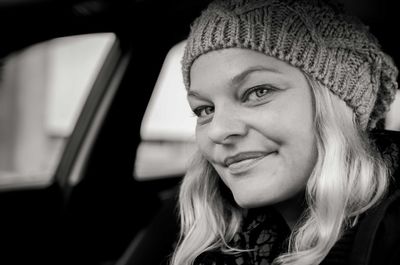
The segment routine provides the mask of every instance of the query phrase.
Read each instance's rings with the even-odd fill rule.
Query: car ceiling
[[[0,47],[0,57],[33,43],[56,37],[94,32],[115,31],[133,38],[137,38],[134,32],[135,27],[140,26],[144,31],[148,26],[156,24],[160,32],[167,32],[169,36],[174,35],[184,38],[188,31],[190,22],[198,15],[200,11],[211,0],[198,0],[194,1],[180,0],[55,0],[0,0],[0,21],[2,36],[2,43]],[[349,12],[355,14],[368,24],[371,25],[371,29],[381,42],[385,50],[399,61],[398,42],[393,36],[396,32],[396,27],[399,23],[395,1],[385,0],[340,0]],[[158,46],[164,44],[160,42]]]
[[[187,32],[189,23],[201,8],[205,6],[208,0],[199,0],[191,2],[180,0],[165,1],[138,0],[134,1],[118,0],[90,0],[86,1],[76,0],[0,0],[0,21],[2,37],[2,43],[0,47],[0,57],[31,44],[53,38],[63,36],[96,32],[115,32],[129,38],[138,38],[134,33],[140,25],[141,30],[156,24],[160,32],[169,32],[169,34],[182,34],[182,29]]]

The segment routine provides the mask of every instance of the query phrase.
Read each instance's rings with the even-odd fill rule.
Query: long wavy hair
[[[373,206],[384,196],[388,183],[388,170],[381,156],[365,131],[360,129],[353,111],[341,100],[327,89],[306,75],[314,95],[315,115],[314,119],[315,133],[318,156],[316,163],[306,185],[305,193],[306,207],[301,218],[291,232],[288,250],[275,259],[274,264],[297,265],[319,264],[326,256],[330,250],[346,229],[356,224],[358,216]],[[241,251],[249,251],[235,249],[229,246],[229,242],[239,230],[243,216],[243,210],[232,201],[217,173],[201,153],[197,152],[181,185],[179,197],[179,206],[181,226],[180,238],[171,261],[171,265],[184,265],[193,264],[198,255],[211,250],[219,250],[225,253]]]

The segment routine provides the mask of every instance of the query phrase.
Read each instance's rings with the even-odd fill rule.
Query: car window
[[[387,116],[386,118],[385,125],[386,129],[390,130],[399,131],[400,131],[400,91],[398,90],[394,101],[391,106]]]
[[[49,183],[61,156],[64,146],[74,127],[83,105],[106,55],[115,41],[115,35],[111,33],[101,33],[58,38],[37,44],[12,54],[2,60],[0,83],[0,188],[9,188],[27,185],[29,186]]]
[[[135,178],[141,180],[160,178],[182,174],[185,172],[187,164],[194,150],[194,131],[196,120],[190,109],[186,99],[186,91],[184,87],[180,63],[183,53],[185,42],[181,42],[172,47],[165,59],[148,106],[144,116],[141,128],[141,136],[142,140],[137,151],[134,174]]]

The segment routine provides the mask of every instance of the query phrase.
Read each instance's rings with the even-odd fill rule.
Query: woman
[[[393,209],[386,222],[393,223],[400,214],[396,202],[398,194],[393,188],[388,189],[393,171],[377,148],[371,132],[385,116],[395,95],[397,70],[389,56],[383,53],[377,41],[361,22],[344,14],[337,6],[320,1],[261,0],[232,0],[212,2],[192,26],[182,63],[189,104],[197,117],[196,136],[198,152],[182,183],[180,194],[181,237],[172,260],[172,265],[195,264],[333,264],[386,264],[399,262],[394,253],[386,254],[382,246],[391,251],[399,248],[397,236],[383,242],[379,236],[365,243],[367,251],[356,244],[369,228],[380,229],[386,221],[387,209]]]

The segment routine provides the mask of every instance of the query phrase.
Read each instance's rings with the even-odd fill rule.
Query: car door
[[[130,40],[122,34],[119,20],[113,12],[117,9],[124,10],[126,5],[114,6],[102,1],[88,3],[84,2],[52,1],[1,1],[1,24],[13,26],[5,28],[1,50],[3,75],[2,84],[2,156],[0,205],[2,216],[0,222],[2,231],[0,240],[1,248],[0,263],[5,264],[104,264],[116,259],[146,219],[158,202],[157,197],[137,186],[132,177],[132,170],[138,134],[133,133],[140,120],[140,115],[131,120],[108,118],[126,116],[130,108],[122,103],[113,107],[113,103],[124,97],[121,87],[128,84],[125,74],[131,67],[132,49]],[[98,49],[104,35],[109,36],[100,55],[93,59],[94,49]],[[91,46],[87,45],[88,38],[95,38]],[[141,198],[149,204],[139,204]],[[72,103],[74,110],[68,110]],[[90,64],[91,70],[85,69]],[[68,101],[68,106],[62,106]]]

